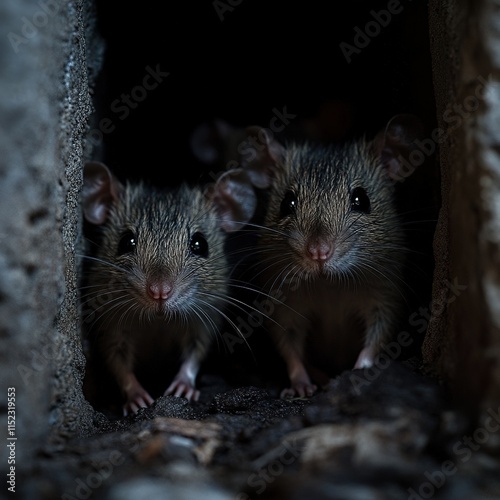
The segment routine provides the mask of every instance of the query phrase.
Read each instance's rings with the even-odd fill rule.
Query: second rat
[[[259,229],[260,263],[259,277],[265,291],[277,299],[268,328],[286,365],[290,386],[281,391],[281,398],[311,396],[316,392],[319,380],[345,369],[371,367],[385,343],[392,338],[403,305],[405,287],[403,271],[407,254],[402,223],[395,204],[395,185],[411,173],[402,161],[422,131],[421,121],[411,115],[398,115],[372,140],[360,139],[336,145],[300,144],[281,145],[262,127],[248,127],[248,142],[242,148],[242,159],[251,177],[259,179],[259,186],[268,187],[269,198],[264,225]]]

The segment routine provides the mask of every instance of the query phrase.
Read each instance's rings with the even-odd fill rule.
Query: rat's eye
[[[287,191],[285,194],[280,206],[280,216],[283,218],[294,213],[297,207],[297,198],[296,194],[292,191]]]
[[[126,230],[123,234],[120,239],[118,246],[117,252],[118,256],[133,252],[136,246],[136,237],[131,230]]]
[[[191,238],[190,243],[190,249],[193,254],[204,257],[208,257],[208,243],[204,236],[199,232],[195,232]]]
[[[363,188],[359,187],[353,190],[351,196],[351,207],[353,211],[366,213],[366,214],[370,213],[370,201],[368,196],[366,192]]]

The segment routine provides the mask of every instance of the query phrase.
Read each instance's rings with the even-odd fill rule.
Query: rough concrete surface
[[[15,433],[27,443],[35,443],[46,438],[51,428],[56,429],[57,438],[87,431],[90,427],[91,407],[85,404],[81,389],[84,370],[84,359],[81,346],[76,291],[75,249],[78,241],[79,199],[84,134],[91,109],[88,83],[97,69],[99,52],[94,49],[89,59],[86,46],[89,12],[89,2],[53,1],[7,1],[0,6],[0,55],[2,70],[0,81],[1,132],[0,189],[0,275],[1,340],[0,345],[2,392],[2,420],[6,421],[8,387],[15,388]],[[34,450],[29,446],[19,446],[16,451],[17,461],[27,464]],[[6,449],[2,446],[2,472],[7,466]]]

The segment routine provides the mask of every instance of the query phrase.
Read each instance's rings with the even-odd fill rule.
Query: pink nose
[[[310,242],[307,247],[307,249],[309,256],[312,260],[322,261],[326,261],[332,256],[333,252],[333,245],[329,243],[322,241],[317,242]]]
[[[168,283],[163,281],[156,281],[150,282],[147,286],[147,292],[150,297],[155,300],[164,300],[168,299],[170,295],[172,290],[172,286]]]

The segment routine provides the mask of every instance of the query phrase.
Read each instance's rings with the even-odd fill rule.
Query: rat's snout
[[[332,255],[334,250],[334,246],[333,242],[328,241],[319,239],[315,239],[309,241],[306,246],[306,255],[312,260],[317,261],[321,263],[327,261]]]
[[[168,280],[164,279],[152,279],[147,281],[146,288],[146,292],[150,298],[156,301],[164,301],[170,298],[173,288],[172,284]]]

